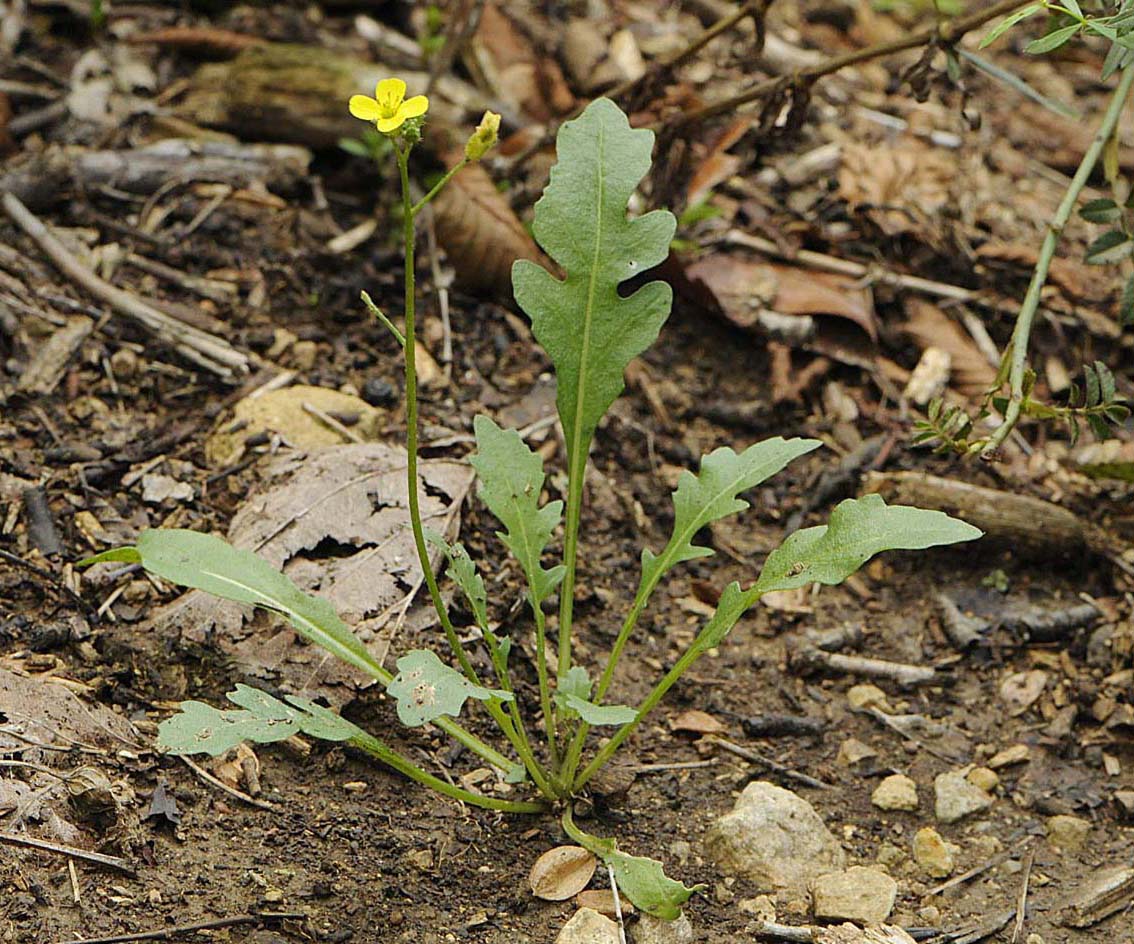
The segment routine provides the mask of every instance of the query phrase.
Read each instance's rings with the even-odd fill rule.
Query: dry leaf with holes
[[[559,846],[547,851],[536,860],[529,874],[529,884],[535,896],[544,900],[563,901],[571,898],[583,890],[593,877],[597,864],[595,856],[584,848],[577,846]]]
[[[526,259],[543,264],[542,256],[531,237],[483,167],[478,164],[467,167],[455,176],[450,183],[433,201],[437,239],[455,270],[457,282],[468,290],[492,293],[504,298],[511,298],[511,267],[516,259]],[[449,155],[455,161],[461,155]]]
[[[273,566],[282,569],[300,588],[328,600],[379,661],[386,657],[390,633],[407,612],[411,622],[430,625],[435,616],[431,607],[409,608],[423,579],[409,526],[405,450],[379,442],[334,447],[283,456],[269,468],[265,485],[248,498],[233,518],[227,537],[234,546],[255,551]],[[282,618],[191,590],[155,614],[148,627],[193,644],[215,646],[254,677],[282,679],[287,689],[304,690],[307,698],[321,695],[337,706],[373,680],[297,637]],[[459,509],[472,483],[472,470],[466,463],[434,459],[419,464],[424,525],[453,541],[459,526]]]
[[[905,304],[906,320],[902,327],[903,332],[922,350],[937,348],[948,354],[950,366],[950,386],[957,392],[966,397],[980,396],[993,384],[996,371],[966,332],[939,308],[926,301],[910,297]]]

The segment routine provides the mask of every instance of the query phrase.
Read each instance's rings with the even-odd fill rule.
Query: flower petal
[[[389,133],[398,129],[405,122],[405,116],[399,113],[391,117],[383,117],[377,118],[376,123],[377,130],[383,133]]]
[[[404,99],[407,84],[401,78],[389,78],[381,80],[377,83],[375,96],[380,106],[384,111],[392,112],[398,108]]]
[[[398,111],[398,114],[404,118],[415,118],[424,115],[427,111],[429,106],[429,102],[427,97],[423,95],[418,95],[404,101]]]
[[[364,95],[353,95],[349,101],[349,109],[351,114],[357,118],[368,121],[373,121],[377,119],[379,114],[379,107],[376,100]]]

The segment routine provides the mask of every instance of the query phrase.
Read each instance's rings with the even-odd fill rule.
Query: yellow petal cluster
[[[426,96],[418,95],[405,100],[406,83],[398,78],[388,78],[377,82],[374,98],[363,95],[353,95],[349,101],[349,110],[354,117],[374,123],[378,131],[388,134],[395,133],[407,120],[425,115],[430,104]]]

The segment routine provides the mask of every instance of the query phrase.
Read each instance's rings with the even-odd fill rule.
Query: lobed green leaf
[[[563,502],[553,500],[540,508],[539,501],[545,478],[542,459],[525,444],[517,431],[500,429],[488,416],[478,415],[473,422],[478,451],[470,460],[480,479],[479,497],[507,529],[498,535],[518,561],[529,585],[532,606],[537,607],[551,594],[562,579],[564,571],[562,565],[547,569],[541,565],[541,557],[561,517]]]
[[[696,534],[709,523],[747,509],[748,502],[738,497],[740,493],[754,487],[780,471],[791,461],[820,447],[822,443],[817,440],[774,438],[749,447],[739,454],[727,447],[719,448],[703,457],[699,475],[686,471],[681,473],[673,498],[675,514],[672,536],[662,553],[656,556],[648,549],[642,551],[642,586],[655,584],[663,573],[680,562],[711,555],[712,549],[693,544]]]
[[[412,727],[431,722],[442,716],[458,716],[468,698],[483,700],[496,698],[502,701],[513,701],[513,695],[500,690],[493,690],[474,684],[458,671],[442,662],[436,654],[429,650],[413,650],[397,660],[398,673],[387,687],[387,694],[396,699],[398,716],[403,724]]]
[[[623,388],[625,367],[655,340],[672,306],[672,289],[665,283],[654,281],[621,298],[617,286],[664,261],[677,224],[672,214],[659,209],[632,220],[627,215],[628,201],[649,168],[654,136],[649,130],[632,130],[626,117],[612,101],[601,98],[592,102],[577,119],[564,123],[557,134],[557,163],[552,169],[549,184],[535,206],[533,232],[539,244],[567,273],[562,281],[531,261],[518,260],[512,270],[515,299],[532,320],[533,332],[554,363],[557,377],[557,404],[566,439],[570,475],[581,474],[598,421]]]
[[[904,506],[889,506],[878,494],[870,494],[858,499],[847,499],[836,506],[827,525],[802,529],[789,536],[767,559],[753,590],[761,594],[805,586],[815,582],[832,585],[842,582],[874,555],[887,550],[904,549],[919,549],[973,540],[981,536],[980,530],[945,513]]]

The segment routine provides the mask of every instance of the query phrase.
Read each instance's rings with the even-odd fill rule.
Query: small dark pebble
[[[377,377],[371,377],[365,381],[362,390],[362,399],[371,406],[386,407],[393,405],[397,399],[397,392],[392,384],[383,378]]]

